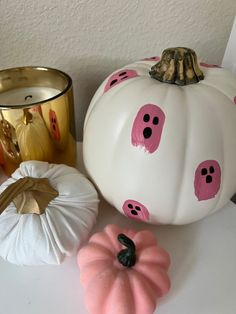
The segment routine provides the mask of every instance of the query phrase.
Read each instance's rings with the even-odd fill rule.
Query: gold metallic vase
[[[20,67],[0,71],[0,165],[1,169],[0,176],[9,175],[18,167],[21,162],[27,160],[36,160],[47,161],[53,163],[62,163],[71,166],[75,166],[76,160],[76,150],[75,131],[72,80],[67,74],[58,70],[44,67]]]

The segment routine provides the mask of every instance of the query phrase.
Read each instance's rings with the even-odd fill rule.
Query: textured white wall
[[[59,68],[72,76],[74,83],[74,87],[76,110],[77,134],[81,140],[83,120],[91,97],[102,80],[113,70],[131,61],[145,57],[160,54],[163,49],[170,46],[189,46],[196,50],[200,58],[213,63],[221,63],[223,55],[236,11],[236,0],[52,0],[26,0],[22,1],[10,0],[0,0],[0,68],[28,65],[41,65]]]

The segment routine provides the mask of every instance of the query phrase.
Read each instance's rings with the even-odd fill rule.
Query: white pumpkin
[[[131,64],[115,72],[104,81],[97,91],[92,100],[86,116],[84,127],[84,162],[89,174],[107,200],[126,216],[151,223],[184,224],[198,220],[223,207],[236,192],[236,79],[227,69],[204,63],[197,64],[196,55],[192,50],[179,48],[166,50],[162,55],[161,61],[156,65],[158,58],[151,58]]]
[[[76,253],[81,244],[87,239],[88,235],[96,220],[98,205],[98,198],[96,190],[88,180],[74,168],[64,165],[57,165],[39,161],[28,161],[20,164],[20,167],[13,173],[11,177],[0,186],[0,209],[3,210],[0,216],[0,256],[9,262],[21,265],[60,264],[66,256],[70,256]]]

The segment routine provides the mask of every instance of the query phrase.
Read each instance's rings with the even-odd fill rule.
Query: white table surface
[[[153,226],[126,218],[104,201],[101,201],[98,219],[93,232],[103,229],[107,224],[112,223],[131,228],[152,230],[156,235],[160,244],[169,251],[172,261],[170,272],[172,287],[168,295],[159,301],[159,305],[155,312],[161,314],[236,314],[236,206],[231,203],[219,212],[200,221],[189,225],[181,226]],[[24,267],[13,265],[0,259],[0,313],[8,314],[87,314],[83,300],[83,292],[79,280],[79,270],[77,266],[75,257],[67,259],[61,266]],[[78,166],[82,172],[83,167],[80,159]],[[77,150],[81,150],[80,144]]]

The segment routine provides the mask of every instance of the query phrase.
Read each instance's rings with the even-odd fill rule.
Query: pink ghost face
[[[148,221],[149,217],[149,213],[146,207],[142,204],[137,201],[133,200],[126,200],[124,203],[122,208],[123,208],[124,213],[127,217],[132,218],[138,220],[144,221]]]
[[[142,59],[141,61],[158,61],[156,62],[160,61],[160,57],[158,56],[153,56],[155,57],[150,57]]]
[[[165,120],[165,115],[161,108],[156,105],[151,104],[147,104],[142,107],[137,114],[133,124],[131,135],[131,139],[132,145],[136,146],[140,146],[144,147],[147,152],[152,153],[156,151],[160,143],[162,132],[163,127]]]
[[[202,67],[211,68],[222,68],[218,65],[205,63],[204,62],[200,62],[200,64]]]
[[[49,113],[50,125],[51,130],[51,134],[54,140],[59,141],[60,139],[60,132],[57,119],[55,111],[54,111],[50,109]]]
[[[40,105],[36,106],[33,106],[30,110],[30,112],[36,112],[40,114],[42,117],[42,110]]]
[[[207,160],[201,163],[200,163],[195,172],[195,178],[194,182],[195,194],[199,201],[206,200],[210,199],[215,197],[220,188],[221,180],[221,170],[218,162],[214,160]]]
[[[106,92],[113,87],[127,80],[138,76],[137,72],[135,70],[123,69],[113,74],[108,80],[108,81],[105,86],[104,91],[105,92]]]

